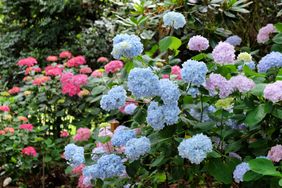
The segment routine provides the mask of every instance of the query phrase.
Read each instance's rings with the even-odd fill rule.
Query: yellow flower
[[[233,102],[234,98],[230,97],[229,98],[221,99],[220,99],[215,103],[215,107],[219,109],[221,109],[230,110],[233,106]]]
[[[24,92],[24,95],[27,96],[33,93],[31,92],[33,91],[28,91],[28,90]]]
[[[9,92],[5,91],[6,92],[1,92],[1,96],[6,96],[4,97],[10,96]]]
[[[249,53],[245,52],[243,52],[239,54],[237,58],[237,60],[238,60],[241,61],[239,60],[246,62],[251,62],[252,61],[252,57]]]
[[[13,117],[9,114],[5,114],[4,116],[4,120],[11,120],[12,118]]]
[[[91,93],[86,89],[84,89],[78,93],[78,96],[81,97],[89,95]]]

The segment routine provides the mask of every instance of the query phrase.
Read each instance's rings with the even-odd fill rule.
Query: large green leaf
[[[267,84],[256,84],[256,86],[249,92],[252,94],[259,97],[263,96],[263,92]]]
[[[282,44],[282,33],[280,33],[276,35],[273,39],[273,41],[277,44]]]
[[[163,52],[169,49],[173,50],[177,50],[181,45],[182,44],[181,40],[177,38],[172,36],[167,36],[169,37],[166,37],[159,41],[159,47],[161,52]]]
[[[251,170],[257,173],[262,175],[266,175],[282,177],[282,174],[276,170],[276,167],[274,166],[272,161],[267,159],[262,158],[259,158],[251,160],[248,163],[250,167]]]
[[[271,112],[272,106],[270,103],[264,103],[266,104],[261,104],[247,114],[247,116],[245,120],[245,122],[248,126],[252,127],[254,126],[263,120],[267,114]]]

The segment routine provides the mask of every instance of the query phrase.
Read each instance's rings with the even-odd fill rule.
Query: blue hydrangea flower
[[[169,26],[175,28],[173,29],[178,29],[184,27],[186,23],[186,21],[184,15],[180,13],[171,11],[172,12],[166,12],[168,13],[164,14],[163,18],[164,26]]]
[[[160,82],[160,96],[164,103],[167,104],[176,103],[178,100],[180,96],[180,92],[177,85],[172,82],[171,80],[167,79],[161,79]]]
[[[119,34],[113,38],[113,49],[111,53],[112,55],[115,59],[119,59],[122,57],[132,58],[139,55],[143,52],[143,43],[142,45],[141,40],[138,36],[134,35],[123,34]]]
[[[135,68],[131,70],[128,77],[128,85],[129,91],[131,91],[134,96],[138,98],[145,97],[157,96],[159,93],[160,85],[158,77],[148,68]]]
[[[167,105],[163,105],[162,108],[165,120],[165,122],[167,125],[171,125],[176,124],[179,118],[178,115],[179,117],[180,110],[177,104],[178,103],[174,103]]]
[[[123,106],[125,104],[126,100],[126,92],[122,86],[115,86],[109,91],[107,95],[103,95],[101,100],[100,102],[101,108],[107,111],[113,110]]]
[[[112,140],[112,145],[115,146],[119,147],[121,146],[125,146],[127,142],[131,139],[136,137],[136,135],[135,131],[130,129],[126,127],[127,128],[117,129],[116,129],[112,137],[111,142]]]
[[[253,61],[249,62],[245,62],[243,65],[239,65],[238,68],[239,71],[243,71],[242,70],[244,66],[248,66],[251,70],[255,70],[256,66],[255,62]]]
[[[143,155],[144,155],[149,152],[151,147],[151,143],[149,139],[146,137],[142,137],[138,138],[134,138],[130,140],[126,143],[125,150],[125,154],[129,160],[133,161],[138,159]]]
[[[74,144],[67,144],[69,145],[65,146],[64,151],[64,156],[66,160],[70,163],[70,165],[74,167],[79,165],[85,162],[84,153],[84,148],[82,147],[80,147]]]
[[[194,87],[190,88],[188,88],[187,93],[187,94],[192,96],[192,98],[196,98],[199,93],[199,89]]]
[[[272,52],[268,54],[262,58],[259,62],[258,67],[257,65],[258,69],[258,72],[267,72],[267,70],[273,67],[277,67],[278,68],[282,67],[282,53],[278,52]]]
[[[150,124],[153,128],[155,130],[160,130],[164,128],[165,124],[165,118],[163,112],[163,110],[161,106],[159,106],[157,102],[152,101],[149,105],[147,112],[147,116],[146,119],[149,125]]]
[[[225,42],[227,42],[232,45],[235,46],[239,46],[241,44],[242,40],[239,36],[235,35],[228,37]]]
[[[201,84],[205,83],[206,77],[206,75],[208,71],[206,64],[204,62],[192,60],[187,60],[189,61],[184,62],[182,66],[183,67],[181,71],[182,78],[185,82],[190,83],[197,85],[201,85]]]
[[[212,143],[209,137],[206,136],[201,133],[202,134],[198,134],[190,138],[186,139],[183,140],[178,147],[179,154],[182,158],[186,158],[189,159],[192,164],[199,164],[206,158],[208,153],[212,151]]]
[[[236,167],[233,173],[233,177],[235,181],[236,182],[238,183],[243,182],[243,178],[245,173],[250,170],[249,164],[245,162],[243,162],[238,165]]]
[[[137,107],[134,103],[133,103],[126,105],[124,109],[124,112],[127,114],[132,115]]]

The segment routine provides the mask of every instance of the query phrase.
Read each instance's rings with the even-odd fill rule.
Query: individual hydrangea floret
[[[167,79],[161,79],[160,82],[160,91],[159,93],[161,98],[165,104],[169,104],[177,102],[180,96],[180,92],[178,86],[174,83],[171,81]]]
[[[160,86],[159,80],[157,76],[148,68],[135,68],[131,70],[128,77],[128,85],[129,91],[131,91],[134,96],[138,98],[147,97],[157,96],[159,94]]]
[[[219,42],[219,44],[213,49],[212,54],[213,60],[214,58],[215,63],[220,64],[233,64],[235,60],[235,51],[234,46],[226,42]]]
[[[224,77],[219,74],[216,74],[212,73],[207,80],[206,85],[206,89],[209,90],[209,91],[211,95],[215,95],[218,92],[220,98],[224,98],[229,96],[232,93],[233,89],[233,88],[229,81]]]
[[[203,51],[207,49],[208,49],[209,45],[209,42],[205,37],[198,35],[191,37],[188,43],[188,46],[189,50],[194,51],[199,51],[197,52]]]
[[[269,100],[273,102],[274,103],[278,102],[282,100],[282,81],[277,81],[275,82],[267,85],[264,90],[264,97]]]
[[[185,18],[183,14],[177,12],[171,11],[172,12],[168,12],[164,14],[163,18],[164,26],[169,26],[175,28],[173,29],[178,29],[184,27],[186,23],[186,22]]]
[[[226,42],[234,46],[239,46],[241,44],[242,40],[239,36],[235,35],[228,37],[225,42]]]
[[[257,36],[257,42],[260,43],[267,43],[265,42],[269,41],[270,37],[270,35],[276,31],[276,30],[273,24],[267,24],[266,26],[262,27],[259,31],[259,32]]]
[[[131,104],[126,105],[124,109],[124,112],[127,114],[132,115],[135,111],[135,110],[137,107],[137,105],[133,103],[129,103]]]
[[[116,129],[112,137],[111,142],[112,140],[112,145],[115,146],[119,147],[121,146],[125,146],[127,142],[131,139],[136,137],[136,135],[135,131],[130,129],[126,127],[122,128]]]
[[[282,159],[282,145],[276,145],[275,147],[274,145],[268,153],[267,158],[269,158],[271,160],[275,162],[280,162]]]
[[[254,81],[242,75],[240,75],[232,77],[229,81],[233,88],[233,90],[237,90],[241,93],[244,93],[249,91],[255,87],[255,85]]]
[[[103,96],[100,102],[101,108],[107,111],[113,110],[117,109],[121,107],[125,104],[126,100],[126,92],[122,86],[115,86],[109,91],[107,95],[103,95]]]
[[[121,57],[132,58],[139,55],[143,52],[143,43],[142,45],[141,40],[138,36],[134,35],[123,34],[119,34],[113,38],[113,49],[111,53],[114,58],[116,59],[120,59]]]
[[[65,147],[64,152],[64,156],[67,161],[68,159],[68,161],[71,165],[72,166],[74,167],[79,165],[85,162],[84,155],[84,148],[82,147],[80,147],[74,144],[69,144]]]
[[[178,147],[179,154],[182,158],[186,158],[189,159],[192,164],[199,164],[206,158],[208,153],[212,151],[212,143],[210,138],[205,135],[201,134],[198,134],[190,138],[186,139],[183,140]]]
[[[243,162],[238,165],[236,167],[233,173],[233,177],[235,181],[236,182],[238,183],[243,182],[243,178],[245,173],[250,170],[249,164],[245,162]]]
[[[144,155],[150,151],[151,144],[150,140],[146,137],[141,137],[139,138],[134,138],[130,140],[126,143],[125,150],[125,154],[128,159],[132,161],[139,159],[142,155]]]
[[[259,61],[258,68],[258,72],[267,72],[267,70],[274,67],[278,68],[282,67],[282,53],[278,52],[272,52],[270,53],[265,56]]]
[[[182,78],[185,82],[194,84],[195,85],[199,85],[204,84],[206,79],[206,75],[208,71],[206,64],[204,62],[192,60],[187,60],[189,61],[184,62],[182,66],[183,67],[181,71]]]

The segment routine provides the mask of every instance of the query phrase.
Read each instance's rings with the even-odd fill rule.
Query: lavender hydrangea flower
[[[171,11],[172,12],[168,12],[164,14],[163,18],[164,26],[169,26],[175,28],[173,29],[178,29],[184,27],[184,26],[186,23],[186,22],[185,18],[183,14],[177,12]]]
[[[222,64],[233,64],[235,60],[235,51],[234,46],[226,42],[219,42],[219,44],[213,49],[212,56],[215,62],[215,63]]]
[[[179,154],[182,158],[186,158],[189,159],[192,164],[199,164],[206,158],[208,153],[212,151],[212,143],[210,138],[205,135],[201,134],[198,134],[190,138],[186,139],[183,140],[178,147]]]
[[[197,52],[203,51],[207,49],[208,49],[209,45],[209,41],[206,38],[199,35],[198,35],[191,37],[188,43],[188,46],[189,50],[194,51],[199,51]]]
[[[108,111],[120,108],[121,107],[125,104],[126,100],[126,92],[122,86],[115,86],[109,91],[107,95],[103,95],[103,96],[100,102],[101,108],[107,111]]]
[[[165,104],[169,104],[177,102],[180,96],[180,92],[177,85],[172,82],[171,80],[167,79],[161,79],[160,82],[160,90],[159,94],[161,98]]]
[[[244,93],[249,91],[255,87],[255,85],[254,81],[242,75],[240,75],[232,77],[229,81],[233,88],[233,90],[237,90],[241,93]]]
[[[273,102],[274,103],[278,102],[282,100],[282,81],[276,81],[275,83],[269,84],[265,87],[264,91],[264,95],[265,99],[267,99]]]
[[[85,162],[84,153],[84,148],[82,147],[80,147],[74,144],[67,144],[69,145],[65,146],[64,151],[64,156],[66,160],[70,163],[70,165],[74,167],[79,165]]]
[[[127,114],[132,115],[137,107],[137,105],[133,103],[126,105],[124,109],[124,112]]]
[[[236,182],[238,183],[243,182],[243,178],[245,173],[250,170],[250,168],[248,164],[249,163],[243,162],[238,165],[236,167],[233,173],[233,177],[235,181]]]
[[[273,161],[274,162],[280,162],[282,159],[282,145],[278,145],[274,146],[270,149],[268,153],[267,158]]]
[[[181,72],[182,78],[185,82],[190,83],[197,85],[201,85],[201,84],[205,83],[206,77],[206,75],[208,71],[206,64],[204,62],[192,60],[188,60],[182,64],[182,67]]]
[[[268,69],[275,67],[279,68],[282,67],[282,53],[278,52],[272,52],[270,53],[265,56],[259,61],[258,68],[258,72],[267,72]]]
[[[125,146],[128,140],[129,141],[131,139],[136,137],[136,135],[135,131],[130,129],[126,127],[124,128],[116,129],[112,137],[111,142],[112,140],[112,145],[115,146],[119,146],[117,147],[124,146]]]
[[[239,36],[235,35],[228,37],[225,42],[226,42],[234,46],[239,46],[241,44],[242,40]]]
[[[141,40],[138,36],[134,35],[123,34],[119,34],[113,38],[113,49],[111,53],[112,55],[115,59],[119,59],[122,57],[132,58],[139,55],[143,52],[143,43],[142,45]]]
[[[257,36],[257,42],[260,43],[267,43],[265,42],[269,41],[270,37],[270,35],[276,31],[276,30],[273,24],[267,24],[266,26],[262,27],[259,31],[259,32]]]
[[[157,76],[149,69],[147,68],[135,68],[131,70],[128,77],[128,85],[129,91],[131,91],[134,96],[138,98],[145,97],[157,96],[159,94],[160,86],[159,80]]]
[[[211,95],[215,95],[217,92],[218,91],[220,99],[221,98],[225,98],[229,96],[232,93],[233,89],[233,88],[229,81],[225,78],[219,74],[216,74],[212,73],[207,80],[206,85],[206,89],[209,90],[209,91]]]
[[[146,137],[141,137],[139,138],[134,138],[130,140],[126,143],[125,150],[125,154],[129,160],[133,161],[138,159],[143,155],[144,155],[150,151],[151,144],[150,140]]]

